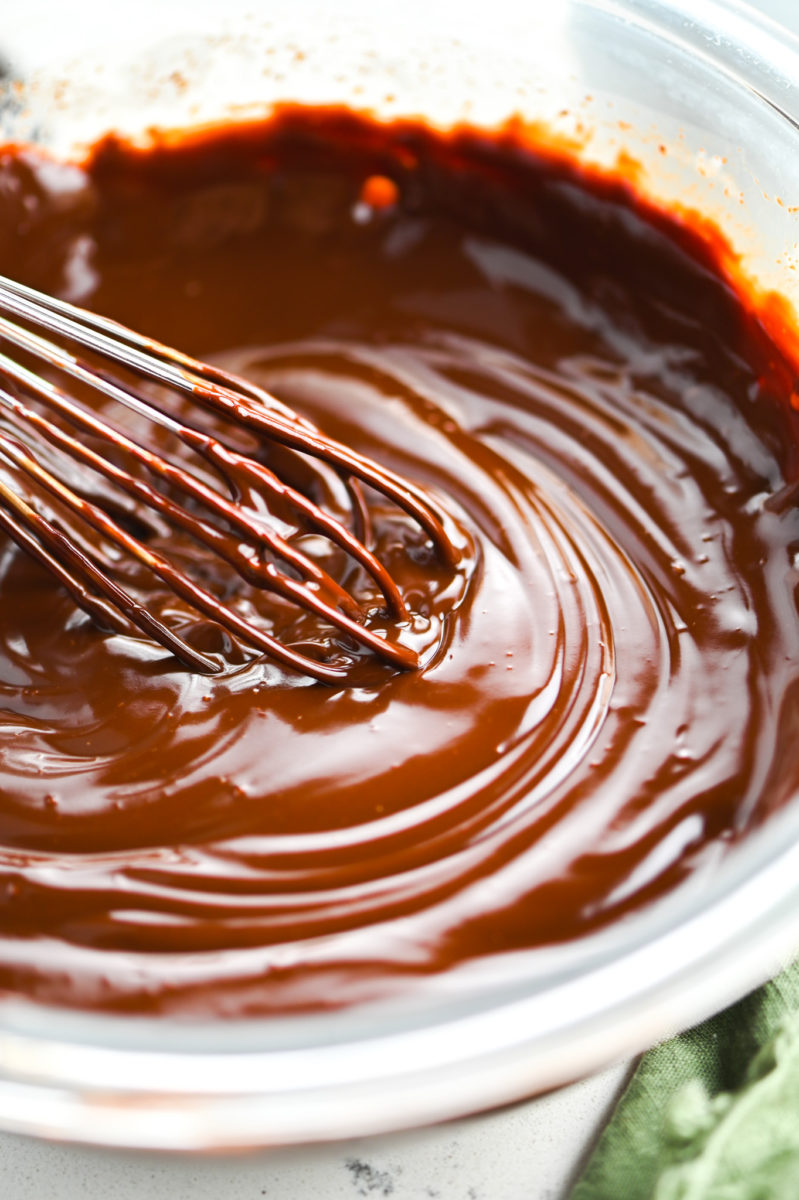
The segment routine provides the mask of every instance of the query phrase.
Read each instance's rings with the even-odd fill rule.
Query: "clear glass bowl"
[[[621,154],[636,163],[639,186],[661,202],[693,207],[717,222],[736,252],[736,269],[799,308],[796,201],[799,193],[798,43],[740,4],[693,0],[577,0],[552,4],[439,5],[408,0],[400,7],[344,0],[331,7],[304,1],[259,16],[240,3],[139,3],[53,5],[47,0],[30,0],[5,18],[0,47],[9,81],[0,96],[0,133],[4,140],[33,140],[62,153],[113,128],[146,138],[148,126],[178,126],[265,111],[275,101],[340,102],[388,116],[423,114],[437,123],[493,124],[516,112],[590,163],[616,164]],[[10,1000],[0,1003],[0,1128],[107,1145],[179,1149],[229,1148],[335,1139],[418,1125],[483,1109],[567,1082],[653,1043],[738,997],[775,970],[799,945],[799,804],[793,803],[727,858],[709,883],[689,883],[662,903],[602,934],[554,953],[534,976],[510,956],[451,994],[310,1018],[195,1023],[91,1016]]]

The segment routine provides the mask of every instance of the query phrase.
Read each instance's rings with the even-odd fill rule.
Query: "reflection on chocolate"
[[[711,871],[727,847],[792,794],[799,782],[797,579],[799,443],[788,365],[723,278],[698,236],[639,204],[623,183],[600,182],[527,149],[517,135],[439,134],[413,124],[383,126],[337,112],[287,109],[263,125],[224,129],[139,152],[108,140],[82,169],[11,150],[0,160],[0,271],[89,306],[261,383],[329,431],[441,496],[474,541],[473,569],[449,595],[444,574],[390,548],[396,530],[381,528],[393,572],[418,609],[448,620],[444,648],[422,673],[386,673],[373,686],[336,691],[259,661],[234,663],[221,677],[194,677],[146,642],[99,633],[45,574],[9,544],[0,553],[0,896],[0,988],[57,1003],[112,1010],[235,1014],[315,1010],[426,987],[443,973],[492,954],[568,942],[638,909],[688,876]],[[194,619],[167,593],[151,600]],[[196,631],[208,650],[217,648],[213,627]]]

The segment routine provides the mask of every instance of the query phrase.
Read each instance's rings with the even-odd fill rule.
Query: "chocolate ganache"
[[[227,668],[210,679],[182,669],[160,646],[99,630],[45,572],[8,541],[0,546],[0,989],[54,1003],[110,1010],[234,1015],[324,1009],[422,988],[492,955],[569,943],[640,908],[687,878],[710,873],[728,847],[793,794],[799,782],[797,581],[799,441],[790,365],[720,269],[713,248],[685,222],[648,208],[623,180],[600,179],[528,145],[522,130],[436,132],[418,123],[381,124],[340,111],[286,108],[262,123],[157,139],[146,151],[109,137],[79,166],[13,146],[0,157],[0,271],[233,370],[275,393],[330,433],[430,490],[458,524],[467,552],[455,573],[435,561],[423,537],[378,516],[377,539],[400,588],[436,636],[421,671],[382,670],[355,688],[328,687],[238,651],[166,590],[147,594],[155,611],[169,611],[207,652],[226,652]],[[309,627],[286,616],[282,636],[302,641]]]

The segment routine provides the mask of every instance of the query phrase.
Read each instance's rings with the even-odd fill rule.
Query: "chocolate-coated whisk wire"
[[[122,632],[128,622],[172,652],[192,672],[216,673],[221,663],[196,649],[112,578],[112,564],[96,547],[78,543],[35,499],[42,493],[150,571],[194,609],[218,623],[241,642],[288,667],[330,684],[347,683],[348,667],[304,654],[253,623],[123,526],[105,508],[77,492],[34,453],[31,435],[105,478],[131,498],[218,555],[246,582],[316,615],[386,663],[403,669],[418,666],[415,651],[368,628],[353,596],[304,551],[282,536],[268,511],[288,507],[302,530],[323,535],[363,569],[380,589],[388,616],[400,625],[408,616],[400,591],[390,573],[362,539],[369,518],[360,483],[380,493],[420,525],[443,562],[454,566],[459,555],[438,514],[421,494],[402,478],[322,433],[316,426],[255,385],[158,343],[110,320],[0,277],[0,341],[36,362],[34,368],[0,351],[0,459],[14,470],[15,487],[0,480],[0,527],[53,574],[97,624]],[[140,380],[173,390],[229,427],[244,429],[262,445],[276,443],[329,465],[344,482],[353,507],[354,531],[256,459],[184,419],[185,402],[179,419],[137,385]],[[267,515],[246,507],[111,422],[115,404],[174,436],[212,466],[234,495],[246,489],[260,497]],[[49,377],[54,372],[102,396],[103,408],[96,411]],[[120,458],[145,468],[145,478],[120,466]],[[124,370],[125,381],[101,363]],[[91,362],[67,346],[91,353]]]

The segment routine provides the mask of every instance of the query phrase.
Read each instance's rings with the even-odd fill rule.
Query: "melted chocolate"
[[[0,162],[0,271],[109,315],[263,385],[337,437],[430,489],[458,517],[475,551],[454,592],[419,544],[413,556],[388,519],[377,529],[391,570],[414,609],[447,625],[437,655],[419,672],[393,672],[354,690],[325,687],[260,660],[236,660],[211,679],[191,674],[142,638],[101,633],[42,569],[7,542],[0,557],[0,988],[50,1002],[116,1010],[242,1014],[336,1007],[425,985],[478,959],[575,940],[713,868],[727,847],[794,793],[799,782],[797,572],[798,417],[788,401],[793,376],[697,234],[640,204],[626,187],[537,154],[516,133],[442,135],[412,124],[382,126],[340,112],[286,110],[265,124],[170,140],[144,153],[109,139],[81,167],[56,164],[17,148]],[[212,652],[220,635],[157,587],[149,603],[174,615]],[[284,637],[306,636],[288,621]]]

